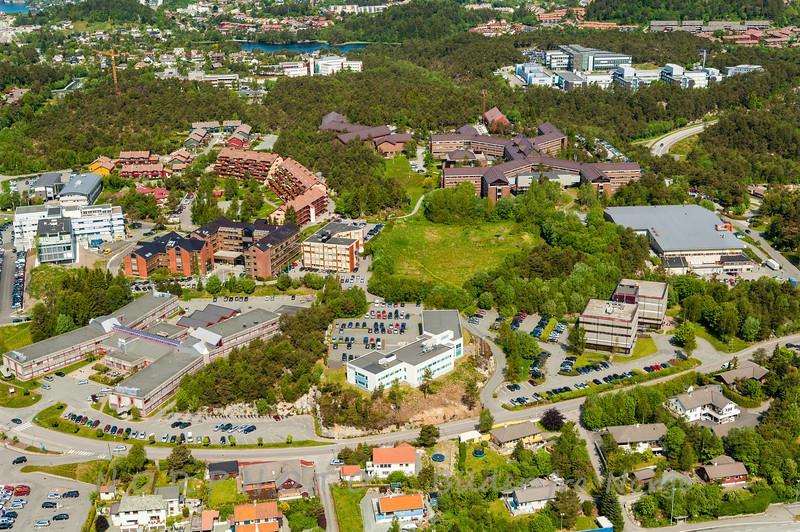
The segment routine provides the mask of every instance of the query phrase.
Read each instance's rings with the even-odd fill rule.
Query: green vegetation
[[[109,462],[106,460],[95,460],[86,462],[61,464],[49,466],[41,465],[27,465],[22,467],[21,471],[24,473],[31,473],[38,472],[50,474],[83,482],[94,485],[105,473],[108,468]]]
[[[30,328],[30,323],[21,323],[23,324],[8,326],[4,326],[0,327],[0,349],[3,352],[20,348],[32,343]]]
[[[220,510],[229,505],[232,506],[236,504],[240,504],[248,500],[247,496],[238,492],[237,483],[236,479],[225,479],[210,483],[210,488],[208,494],[208,507],[215,509]]]
[[[411,211],[417,203],[419,199],[433,184],[432,180],[426,177],[426,175],[415,172],[411,167],[407,157],[402,155],[398,155],[393,158],[385,161],[385,170],[387,177],[396,180],[405,192],[409,200],[408,210]]]
[[[7,408],[24,408],[33,405],[41,399],[41,395],[30,391],[31,390],[0,382],[0,406]]]
[[[705,20],[718,19],[731,20],[752,19],[768,19],[778,21],[797,18],[798,14],[797,10],[780,2],[771,2],[755,3],[742,0],[735,0],[730,2],[720,1],[697,3],[686,0],[671,0],[662,3],[654,4],[641,0],[598,0],[590,5],[586,12],[587,17],[596,20],[618,20],[635,23],[647,23],[652,20]]]
[[[653,338],[650,336],[638,336],[633,352],[630,357],[624,358],[627,360],[633,360],[644,357],[649,356],[658,352],[658,349]]]
[[[674,144],[669,151],[670,155],[676,156],[677,158],[682,159],[686,158],[692,150],[698,141],[698,136],[690,136]]]
[[[133,0],[85,0],[79,3],[53,6],[37,16],[22,16],[20,23],[43,24],[42,17],[51,22],[56,22],[64,20],[81,21],[88,23],[106,23],[111,22],[116,23],[165,24],[168,20],[162,15],[150,8]]]
[[[360,502],[366,494],[366,488],[354,489],[331,485],[330,489],[334,502],[338,527],[341,532],[358,532],[362,530],[362,517],[360,507]]]

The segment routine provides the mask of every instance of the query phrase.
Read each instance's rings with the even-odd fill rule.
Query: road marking
[[[84,450],[70,449],[66,451],[66,454],[72,454],[82,456],[92,456],[96,453],[90,451]]]
[[[33,426],[31,422],[26,422],[13,428],[12,431],[20,432],[24,431]]]

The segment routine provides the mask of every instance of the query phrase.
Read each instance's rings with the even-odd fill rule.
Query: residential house
[[[109,501],[113,500],[116,496],[116,484],[107,484],[99,487],[98,491],[100,500],[105,501]]]
[[[161,495],[167,506],[167,515],[172,516],[181,514],[185,501],[184,497],[178,486],[165,486],[155,488],[155,495]]]
[[[112,504],[110,513],[112,524],[120,529],[120,532],[139,532],[143,530],[166,530],[167,506],[161,495],[143,495],[141,496],[124,496],[119,503]]]
[[[727,455],[721,455],[711,460],[710,464],[702,466],[699,470],[699,475],[707,482],[716,482],[724,486],[728,486],[747,483],[748,477],[748,471],[744,464],[736,461]]]
[[[160,187],[154,188],[147,187],[141,186],[143,187],[136,187],[136,192],[140,194],[153,196],[159,206],[163,206],[167,201],[169,197],[169,191],[165,188]]]
[[[706,385],[695,389],[691,387],[687,392],[669,398],[667,405],[672,412],[682,417],[688,422],[701,421],[710,421],[716,423],[727,423],[735,420],[741,412],[738,406],[724,396],[720,385]]]
[[[396,518],[398,522],[416,521],[424,518],[426,514],[425,502],[422,494],[409,494],[391,495],[384,497],[377,497],[372,499],[373,512],[376,523],[380,523],[393,522]]]
[[[562,484],[546,478],[535,478],[525,485],[515,489],[505,495],[504,501],[510,513],[514,516],[527,515],[542,509],[546,506],[548,502],[554,500],[557,493],[566,487]]]
[[[533,421],[524,421],[526,422],[511,424],[500,428],[494,429],[490,432],[492,441],[502,452],[512,452],[519,442],[526,446],[530,446],[542,442],[542,431]]]
[[[101,155],[91,163],[87,166],[91,173],[92,172],[104,176],[108,176],[114,170],[115,166],[115,162],[108,157]]]
[[[219,512],[216,510],[211,510],[207,509],[202,511],[201,516],[201,523],[200,532],[214,532],[215,524],[219,522]]]
[[[202,128],[198,128],[191,131],[191,132],[184,142],[183,144],[184,148],[189,149],[195,150],[203,145],[210,139],[210,135],[207,130]]]
[[[755,380],[764,383],[764,378],[770,371],[752,362],[743,362],[740,366],[718,374],[716,378],[720,381],[729,386],[733,385],[740,380]]]
[[[409,444],[404,442],[394,447],[377,447],[372,450],[372,460],[366,463],[366,470],[369,476],[381,478],[386,478],[393,472],[397,471],[402,473],[407,476],[412,476],[416,474],[417,470],[417,455],[416,448]]]
[[[277,462],[240,463],[239,483],[243,492],[253,500],[278,498],[280,500],[289,500],[304,497],[315,497],[314,468],[314,463],[302,460]]]
[[[487,127],[491,130],[495,130],[502,127],[507,127],[511,125],[510,121],[505,116],[497,107],[494,107],[482,114],[482,120]]]
[[[282,512],[278,508],[277,501],[251,504],[237,505],[234,508],[233,517],[228,519],[232,524],[234,530],[240,532],[248,529],[244,528],[249,525],[259,525],[258,528],[254,527],[248,530],[255,531],[270,530],[270,527],[276,527],[272,530],[278,531],[282,525],[284,517]],[[264,524],[269,525],[263,529],[259,527]]]
[[[654,423],[652,424],[641,424],[607,427],[607,432],[613,437],[615,442],[622,448],[627,451],[637,452],[641,453],[647,450],[657,453],[662,452],[661,442],[667,430],[666,426],[662,423]]]
[[[340,479],[344,482],[360,482],[364,480],[365,476],[364,472],[359,465],[344,465],[339,468],[339,475]]]

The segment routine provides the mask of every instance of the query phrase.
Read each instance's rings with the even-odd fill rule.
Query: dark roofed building
[[[135,249],[125,257],[124,262],[125,275],[129,277],[148,278],[154,270],[165,269],[174,274],[188,276],[197,274],[203,275],[212,270],[214,265],[213,256],[210,248],[205,241],[201,239],[183,236],[173,230],[148,241],[141,241]]]
[[[716,378],[729,386],[734,384],[739,380],[750,380],[750,379],[762,382],[764,378],[769,372],[767,369],[751,362],[743,362],[742,365],[736,368],[725,371],[717,375]]]
[[[385,156],[390,156],[403,151],[407,143],[411,141],[412,135],[401,133],[394,133],[389,125],[371,126],[350,123],[346,117],[336,112],[332,112],[324,115],[319,130],[337,132],[336,141],[346,145],[355,141],[369,142],[378,152]]]
[[[717,482],[724,486],[746,483],[748,479],[748,471],[744,464],[736,461],[726,455],[722,455],[711,460],[710,464],[702,466],[699,470],[700,476],[707,482]]]
[[[217,480],[229,478],[237,478],[239,474],[239,464],[237,460],[229,460],[231,461],[213,462],[209,462],[207,466],[207,474],[209,480]]]

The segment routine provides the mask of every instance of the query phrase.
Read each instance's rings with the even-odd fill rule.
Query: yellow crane
[[[112,71],[115,93],[118,97],[121,93],[119,87],[117,71],[116,58],[119,54],[118,54],[113,50],[108,51],[100,50],[95,50],[96,53],[101,55],[110,56],[112,64]]]

